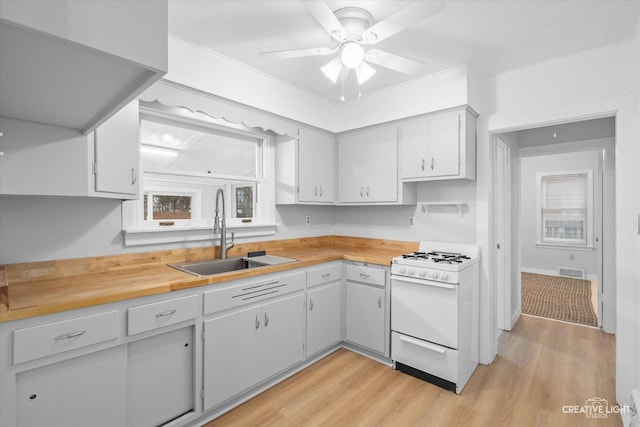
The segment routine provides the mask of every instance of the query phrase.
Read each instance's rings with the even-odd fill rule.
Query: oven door
[[[391,329],[396,332],[424,340],[454,349],[458,349],[458,295],[459,289],[458,285],[426,280],[391,276]]]

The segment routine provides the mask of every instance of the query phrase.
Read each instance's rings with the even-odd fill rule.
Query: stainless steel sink
[[[222,259],[216,259],[178,264],[168,264],[169,266],[190,274],[200,277],[241,270],[270,265],[274,265],[296,261],[292,259],[268,255],[262,257],[257,257],[260,261],[245,257]]]

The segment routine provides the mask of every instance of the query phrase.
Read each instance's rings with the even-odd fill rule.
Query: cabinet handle
[[[318,195],[318,191],[317,186],[314,186],[314,197]]]
[[[137,181],[137,173],[135,169],[133,167],[131,170],[132,181],[132,185],[134,185]]]
[[[422,159],[421,168],[423,172],[425,169],[425,161],[426,160]]]
[[[360,195],[362,198],[364,194],[364,190],[363,187],[360,187]]]
[[[379,308],[382,308],[382,297],[379,297],[378,300],[378,304]]]
[[[160,317],[164,317],[169,316],[175,313],[178,310],[172,309],[174,310],[168,310],[157,314],[154,316],[158,318]]]
[[[267,314],[265,311],[264,318],[264,326],[267,327],[269,322],[269,319]]]
[[[361,273],[359,274],[361,278],[366,279],[367,279],[371,276],[369,274],[365,273]]]
[[[311,297],[309,301],[309,306],[311,312],[313,309],[313,301]]]
[[[326,274],[322,274],[322,278],[325,279],[329,278],[332,275],[329,273],[324,273]]]
[[[370,190],[368,185],[366,188],[366,192],[367,198],[370,194]]]
[[[322,197],[323,195],[323,190],[321,185],[319,188],[319,196]]]
[[[63,340],[72,338],[80,336],[86,333],[86,330],[80,330],[78,331],[62,335],[57,336],[53,339],[56,340]]]
[[[431,164],[430,166],[432,171],[434,168],[434,158],[432,158],[431,160]]]
[[[256,315],[255,324],[255,328],[256,330],[259,329],[260,325],[260,320],[258,315]]]

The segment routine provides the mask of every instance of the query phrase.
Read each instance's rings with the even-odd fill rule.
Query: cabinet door
[[[380,353],[384,353],[385,333],[385,289],[347,282],[346,287],[346,339],[353,343]]]
[[[448,116],[436,117],[428,120],[428,146],[426,168],[427,176],[443,176],[452,175],[454,176],[459,174],[460,152],[460,121],[459,114],[446,115]]]
[[[306,353],[308,357],[341,341],[342,337],[343,324],[342,320],[343,316],[343,289],[342,282],[338,281],[309,290],[307,296],[307,338]]]
[[[43,426],[126,426],[127,394],[127,349],[125,345],[109,349],[67,360],[20,373],[16,375],[17,422],[18,426],[32,427]]]
[[[304,202],[325,202],[330,203],[335,201],[335,147],[333,139],[330,135],[326,135],[307,129],[300,129],[298,152],[298,171],[299,201]]]
[[[262,313],[260,307],[254,307],[241,310],[204,322],[205,339],[204,344],[204,410],[208,409],[234,396],[258,382],[261,346]]]
[[[158,335],[131,343],[128,347],[128,407],[127,414],[129,426],[158,426],[174,419],[194,409],[194,376],[193,327],[188,327]]]
[[[338,143],[338,162],[339,166],[338,177],[338,197],[340,202],[360,202],[365,201],[365,186],[364,181],[365,159],[364,145],[365,137],[364,133],[358,133],[356,134],[346,135],[341,137]]]
[[[372,130],[366,134],[365,145],[365,197],[367,202],[383,202],[396,201],[398,196],[398,145],[397,138],[398,132],[397,127],[389,127]]]
[[[400,175],[401,179],[408,179],[426,176],[426,169],[427,123],[426,119],[421,119],[402,124],[400,134],[399,153]]]
[[[263,324],[262,341],[262,368],[259,380],[265,379],[303,360],[304,356],[305,309],[304,308],[305,296],[301,294],[281,299],[267,304],[262,307],[262,320]]]
[[[95,130],[95,150],[96,164],[95,177],[96,181],[95,188],[97,192],[121,193],[135,196],[138,192],[139,148],[139,110],[138,101],[134,100]]]

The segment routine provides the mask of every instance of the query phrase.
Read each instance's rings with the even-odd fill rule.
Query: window
[[[580,172],[552,173],[538,174],[538,190],[539,221],[538,228],[541,244],[581,246],[590,246],[592,230],[592,184],[591,171],[578,171]]]
[[[155,109],[141,104],[140,164],[143,178],[140,200],[127,204],[125,215],[125,235],[145,232],[177,230],[202,230],[195,238],[192,232],[186,240],[210,239],[216,205],[216,194],[219,189],[223,189],[225,213],[227,228],[257,229],[261,227],[272,227],[274,232],[275,208],[273,197],[273,142],[272,136],[257,130],[215,119],[200,113],[193,113],[182,108]],[[235,230],[236,235],[262,235],[271,234],[264,229],[257,234]],[[180,236],[176,235],[171,241],[180,241]]]

